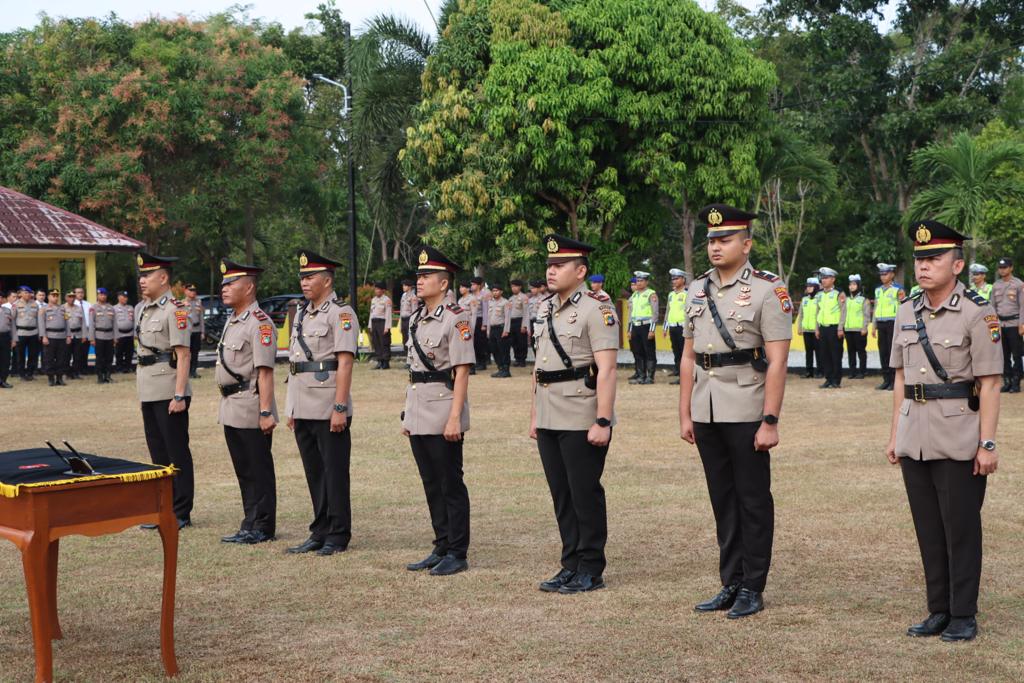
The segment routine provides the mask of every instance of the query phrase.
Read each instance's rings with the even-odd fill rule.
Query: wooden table
[[[163,584],[160,633],[162,663],[168,676],[174,676],[178,671],[174,650],[173,627],[178,537],[178,528],[172,505],[172,476],[143,481],[125,482],[110,479],[78,482],[35,488],[24,488],[13,498],[0,497],[0,537],[10,540],[21,549],[30,612],[35,654],[35,683],[48,683],[53,680],[51,639],[62,639],[57,610],[57,586],[59,538],[75,534],[94,536],[115,533],[146,523],[158,524],[164,553]]]

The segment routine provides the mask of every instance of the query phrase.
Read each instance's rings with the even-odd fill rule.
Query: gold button
[[[709,350],[713,349],[713,344],[709,343],[707,346],[707,347]]]
[[[927,373],[926,372],[926,370],[923,366],[921,369],[920,367],[920,372],[923,374]]]
[[[715,376],[715,372],[712,370],[708,372],[708,375],[712,377]]]
[[[936,315],[933,313],[929,315],[930,320],[931,319],[935,319]]]
[[[961,406],[960,409],[961,412],[964,412],[965,410],[965,408]]]
[[[753,378],[754,381],[758,381],[758,379],[759,379],[757,375],[754,375]]]
[[[417,388],[415,384],[413,386],[412,384],[412,389],[415,390],[417,389],[415,388]]]
[[[581,389],[578,389],[576,390],[578,394],[582,393]]]
[[[945,344],[949,344],[950,342],[950,340],[949,339],[945,339],[943,343]]]
[[[718,298],[722,298],[724,296],[723,292],[718,292],[717,295]]]
[[[542,360],[543,362],[547,362],[548,360],[548,358],[547,357],[543,357]]]
[[[559,317],[559,313],[555,313],[555,316],[553,317],[557,317],[555,318]]]
[[[437,395],[440,397],[443,397],[443,392],[441,392]]]

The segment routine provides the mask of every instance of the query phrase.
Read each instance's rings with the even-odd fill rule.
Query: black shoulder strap
[[[301,349],[309,362],[313,362],[313,354],[304,339],[302,326],[304,317],[308,309],[308,303],[303,305],[298,318],[296,326],[296,337]]]
[[[245,378],[241,374],[237,373],[230,368],[226,362],[224,351],[224,338],[225,334],[222,334],[218,346],[218,352],[221,365],[225,371],[239,383],[245,382]]]
[[[932,369],[943,382],[949,382],[949,378],[948,374],[937,358],[930,342],[920,309],[915,306],[914,312],[919,341]]]
[[[549,335],[551,342],[563,363],[566,368],[572,368],[573,366],[571,359],[562,346],[559,341],[553,325],[553,301],[549,301],[548,306],[548,310],[547,323]]]
[[[141,324],[143,307],[139,309],[138,317],[136,320],[136,336],[139,346],[147,350],[154,355],[158,355],[166,352],[143,343],[141,337]]]
[[[736,350],[737,347],[735,342],[722,320],[719,313],[710,291],[710,277],[707,277],[704,284],[703,291],[715,325],[718,330],[720,335],[728,347],[732,350]]]
[[[412,317],[409,328],[410,336],[414,349],[421,362],[429,372],[438,372],[436,368],[423,350],[417,338],[417,332],[419,323],[423,316],[425,308],[422,303]]]

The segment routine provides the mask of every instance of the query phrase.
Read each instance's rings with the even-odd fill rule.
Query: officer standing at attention
[[[377,365],[372,369],[389,369],[391,354],[391,324],[393,309],[391,300],[387,293],[387,287],[385,282],[379,281],[374,284],[375,295],[371,300],[369,317],[372,346],[377,359]]]
[[[487,295],[482,277],[474,276],[470,281],[470,288],[474,301],[470,310],[474,323],[474,342],[477,361],[475,370],[480,372],[488,368],[489,343],[486,327],[486,318],[484,317]]]
[[[987,267],[981,264],[974,263],[969,266],[969,275],[971,282],[971,289],[979,293],[987,301],[991,300],[993,285],[986,282],[988,270]]]
[[[415,291],[415,284],[411,279],[405,278],[401,282],[403,292],[400,299],[400,329],[402,337],[403,348],[407,347],[409,335],[409,325],[410,317],[419,305]]]
[[[851,379],[866,378],[867,340],[867,329],[870,316],[871,303],[863,294],[860,274],[851,274],[849,278],[844,317],[844,334],[847,348],[848,364]]]
[[[205,340],[205,319],[203,302],[197,297],[197,285],[188,283],[185,288],[186,302],[191,329],[190,342],[190,377],[198,380],[199,355],[203,340]]]
[[[77,302],[74,290],[66,292],[64,307],[68,317],[68,324],[70,335],[66,356],[65,368],[69,379],[81,379],[81,376],[87,372],[88,345],[89,335],[88,324],[83,306]]]
[[[680,269],[672,268],[669,273],[673,290],[668,293],[667,300],[665,321],[663,327],[663,337],[669,336],[672,348],[674,359],[673,367],[670,373],[674,378],[669,384],[679,385],[679,368],[684,345],[683,328],[686,322],[686,302],[687,298],[686,283],[686,272]]]
[[[232,310],[219,341],[215,378],[221,395],[218,421],[223,426],[226,443],[240,487],[244,516],[238,532],[222,538],[222,542],[252,545],[273,540],[276,532],[276,484],[272,451],[272,433],[278,422],[274,390],[274,366],[277,348],[277,328],[256,301],[257,281],[263,268],[222,260],[221,302]]]
[[[830,268],[824,267],[818,270],[823,290],[817,294],[817,320],[816,337],[820,344],[825,381],[819,388],[840,388],[842,376],[841,364],[846,310],[845,295],[835,288],[837,272]]]
[[[111,369],[115,329],[115,307],[108,303],[108,291],[101,286],[97,291],[97,303],[91,306],[89,311],[90,321],[88,326],[90,334],[90,340],[95,350],[95,363],[97,378],[97,383],[111,383]]]
[[[704,207],[698,215],[708,226],[708,255],[713,268],[695,281],[689,289],[687,339],[682,362],[679,411],[682,439],[696,445],[703,465],[716,522],[722,588],[716,596],[695,606],[697,612],[729,611],[727,616],[732,619],[750,616],[764,609],[763,596],[772,554],[774,526],[774,504],[770,486],[770,449],[779,444],[778,419],[782,406],[792,325],[792,304],[785,284],[774,274],[755,270],[748,259],[752,246],[750,224],[757,216],[721,203]]]
[[[817,295],[820,290],[820,280],[816,277],[808,277],[805,283],[805,292],[800,301],[796,325],[803,337],[805,352],[805,366],[806,370],[802,378],[813,378],[815,374],[815,358],[820,373],[821,365],[817,339],[815,333],[817,325]]]
[[[547,283],[552,295],[540,304],[530,434],[536,441],[552,498],[562,544],[561,571],[540,585],[540,591],[573,594],[604,588],[603,572],[606,566],[607,516],[605,494],[601,480],[615,420],[614,411],[619,324],[611,299],[604,293],[587,291],[585,280],[593,247],[561,235],[549,235],[544,241],[548,256]]]
[[[875,296],[872,315],[873,327],[872,335],[878,339],[880,363],[882,368],[883,382],[875,389],[882,390],[894,390],[894,372],[889,363],[894,332],[895,319],[901,302],[905,299],[906,295],[902,287],[894,283],[896,266],[892,264],[878,263],[876,266],[880,275],[881,284],[875,288]]]
[[[143,297],[134,310],[139,348],[136,378],[145,435],[152,462],[164,466],[173,465],[179,470],[174,479],[174,511],[180,529],[191,525],[191,515],[194,499],[194,468],[189,443],[189,410],[192,392],[189,380],[190,358],[189,344],[191,331],[186,303],[174,298],[170,290],[171,269],[177,257],[163,257],[140,253],[137,258],[140,291]],[[143,528],[157,528],[154,524]]]
[[[542,292],[543,281],[535,279],[529,281],[530,291],[530,296],[528,306],[529,328],[529,341],[531,348],[535,348],[536,325],[540,303],[545,296]]]
[[[309,251],[299,251],[298,256],[300,283],[306,302],[300,306],[294,321],[290,341],[290,369],[286,406],[288,427],[294,431],[312,501],[314,518],[310,526],[310,537],[304,542],[285,551],[292,554],[315,552],[322,557],[346,550],[351,538],[350,472],[352,403],[350,393],[354,360],[358,350],[359,325],[357,315],[350,305],[336,299],[334,291],[334,272],[339,263]]]
[[[23,381],[33,381],[36,368],[38,364],[40,349],[40,338],[39,315],[42,308],[37,302],[30,287],[23,285],[19,288],[21,299],[14,304],[14,312],[16,337],[15,360],[15,370]]]
[[[589,284],[590,291],[595,292],[604,292],[605,275],[601,274],[594,274],[589,276],[587,280]]]
[[[1003,381],[1002,392],[1019,393],[1022,374],[1022,362],[1024,325],[1021,319],[1021,302],[1024,297],[1024,283],[1013,275],[1013,261],[1008,258],[1002,258],[997,262],[999,279],[994,283],[991,300],[1000,323],[1003,355]]]
[[[475,308],[476,299],[472,294],[469,281],[464,281],[459,284],[459,297],[456,303],[469,314],[470,325],[475,335],[475,322],[473,316],[473,312]],[[477,365],[475,360],[469,371],[469,375],[475,375],[477,370]],[[475,352],[475,339],[474,341],[474,354]]]
[[[0,389],[13,388],[7,381],[10,373],[10,367],[14,345],[13,337],[14,321],[13,305],[8,302],[8,294],[0,293],[4,295],[0,300]]]
[[[469,429],[468,377],[475,360],[469,311],[456,304],[445,304],[445,295],[460,267],[435,248],[424,246],[418,257],[416,293],[422,303],[413,316],[407,353],[410,370],[404,410],[402,414],[402,434],[408,437],[425,492],[434,535],[433,550],[424,560],[407,565],[409,571],[429,569],[431,575],[446,576],[468,570],[467,554],[470,535],[470,500],[463,479],[463,441],[465,432]]]
[[[648,286],[650,273],[635,270],[636,288],[630,298],[630,345],[636,359],[638,378],[628,380],[632,384],[653,384],[656,367],[656,349],[654,336],[659,314],[658,295]]]
[[[488,313],[487,324],[485,328],[489,338],[491,353],[498,368],[497,372],[491,374],[492,378],[507,378],[512,377],[509,370],[510,362],[509,354],[511,323],[511,311],[508,300],[503,297],[503,287],[497,283],[491,287],[491,295],[487,305]]]
[[[132,358],[134,350],[134,309],[128,302],[128,291],[121,291],[116,294],[118,303],[114,306],[115,316],[115,337],[116,371],[120,373],[130,373],[132,369]]]
[[[929,617],[907,629],[910,636],[939,636],[946,642],[972,640],[977,634],[976,612],[982,563],[981,511],[988,476],[999,467],[995,440],[1000,402],[998,378],[1002,367],[1001,330],[995,311],[985,299],[956,280],[964,267],[962,244],[968,238],[937,221],[923,221],[909,231],[914,242],[915,274],[923,292],[900,305],[890,365],[895,368],[895,392],[890,439],[885,453],[891,464],[900,463],[924,567]]]
[[[519,279],[510,280],[511,295],[508,301],[510,324],[510,336],[511,346],[514,353],[514,367],[526,367],[528,337],[527,318],[529,298],[523,291],[524,282]]]
[[[71,333],[69,329],[69,313],[63,305],[59,303],[60,294],[59,290],[54,289],[49,292],[49,303],[38,312],[38,328],[42,334],[41,342],[44,348],[43,359],[44,371],[48,378],[50,386],[65,386],[63,378],[67,362],[67,353],[71,338]]]

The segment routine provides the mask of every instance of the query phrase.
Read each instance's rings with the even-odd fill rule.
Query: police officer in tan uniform
[[[81,379],[81,375],[87,371],[87,362],[89,331],[84,309],[80,304],[76,303],[75,291],[66,291],[64,307],[67,316],[70,335],[65,356],[65,373],[69,379]]]
[[[912,224],[910,235],[914,242],[915,276],[923,292],[904,301],[898,308],[890,365],[896,370],[892,426],[886,453],[890,463],[900,463],[924,568],[929,617],[908,629],[908,636],[940,636],[943,641],[971,640],[977,635],[976,613],[982,563],[981,510],[988,478],[999,467],[995,441],[1000,401],[1000,376],[1003,365],[1000,322],[991,304],[957,280],[964,267],[963,242],[968,238],[935,220]]]
[[[8,302],[8,297],[13,298],[13,291],[10,295],[3,290],[0,294],[0,389],[13,388],[7,381],[10,372],[13,349],[15,345],[14,338],[14,324],[13,301]]]
[[[375,296],[371,299],[369,319],[371,339],[373,350],[377,358],[377,365],[372,369],[390,369],[391,349],[391,341],[392,302],[387,293],[387,284],[383,281],[379,281],[374,284]]]
[[[715,204],[702,208],[698,217],[708,225],[708,255],[713,268],[691,283],[687,297],[685,343],[680,370],[680,422],[682,439],[696,445],[703,465],[716,524],[720,558],[719,566],[722,588],[716,596],[695,606],[697,612],[729,610],[727,616],[734,619],[751,615],[763,610],[763,596],[771,559],[774,527],[774,504],[770,487],[770,449],[780,442],[777,425],[783,399],[792,326],[792,304],[785,284],[776,275],[754,269],[748,258],[753,244],[749,225],[757,216],[723,204]]]
[[[197,297],[197,286],[191,283],[186,285],[185,291],[189,322],[191,327],[190,344],[190,378],[199,379],[198,369],[199,355],[205,335],[205,319],[203,302]]]
[[[273,540],[276,532],[276,484],[272,451],[272,433],[278,421],[274,392],[274,366],[277,348],[277,330],[268,315],[261,310],[256,300],[257,279],[263,268],[222,260],[221,301],[233,311],[225,326],[219,343],[215,377],[220,393],[219,418],[241,492],[244,517],[237,533],[221,538],[222,542],[252,545]]]
[[[121,373],[132,373],[132,358],[134,351],[135,330],[134,309],[128,302],[128,291],[121,291],[116,294],[118,303],[114,305],[115,315],[115,342],[116,372]]]
[[[177,257],[164,257],[141,253],[137,257],[141,298],[135,309],[136,332],[139,348],[136,378],[145,435],[152,462],[161,465],[174,465],[178,470],[174,479],[174,511],[180,529],[190,525],[194,498],[194,468],[189,443],[189,410],[192,392],[189,380],[189,341],[191,332],[186,303],[172,297],[170,289],[171,268]],[[143,525],[154,529],[156,525]]]
[[[89,312],[90,319],[89,326],[90,340],[95,350],[95,363],[97,378],[97,383],[111,383],[111,369],[115,330],[115,308],[108,301],[108,291],[101,286],[97,291],[97,303],[91,306]]]
[[[415,282],[407,278],[401,281],[403,291],[400,300],[400,329],[402,336],[402,342],[404,348],[408,343],[408,335],[410,318],[419,305],[415,290]]]
[[[464,281],[459,284],[459,297],[456,303],[467,312],[470,317],[471,327],[473,330],[473,334],[476,334],[476,329],[474,313],[477,302],[476,297],[471,293],[470,281]],[[477,370],[477,365],[475,360],[469,371],[469,375],[475,375]],[[474,355],[476,347],[476,341],[474,338]]]
[[[539,304],[530,437],[535,438],[552,498],[562,543],[561,571],[540,585],[540,591],[573,594],[604,588],[603,572],[606,564],[607,517],[605,495],[601,480],[615,420],[614,410],[617,354],[619,343],[619,322],[608,295],[588,291],[585,280],[593,247],[566,237],[552,234],[543,240],[548,256],[547,283],[552,294]]]
[[[60,291],[55,288],[48,293],[48,304],[39,310],[38,317],[38,328],[41,334],[41,341],[44,348],[43,361],[44,371],[48,378],[49,386],[65,386],[63,379],[67,364],[67,354],[71,336],[69,328],[69,314],[66,308],[59,303]]]
[[[19,289],[21,300],[14,302],[15,334],[16,341],[14,371],[24,381],[34,381],[34,375],[38,364],[41,345],[40,330],[38,320],[41,307],[34,298],[33,290],[29,286],[22,285]]]
[[[306,301],[300,305],[291,330],[289,355],[290,359],[286,411],[288,427],[294,431],[312,501],[314,518],[310,526],[310,537],[300,545],[288,548],[287,552],[294,554],[314,552],[323,557],[345,551],[351,538],[350,474],[352,402],[350,393],[353,364],[358,348],[359,324],[355,311],[348,304],[336,299],[333,289],[335,268],[341,264],[308,250],[297,252],[301,288]]]
[[[510,335],[511,347],[514,354],[513,366],[518,367],[526,367],[528,340],[528,320],[529,296],[523,292],[524,282],[520,279],[514,279],[510,281],[511,294],[508,301],[510,324]]]
[[[992,287],[991,300],[1000,324],[1003,355],[1003,393],[1019,393],[1022,376],[1024,372],[1024,362],[1021,357],[1024,353],[1024,342],[1021,337],[1024,333],[1024,321],[1021,317],[1024,294],[1024,282],[1014,276],[1013,271],[1014,264],[1010,258],[1001,258],[997,264],[998,277]]]
[[[444,304],[445,294],[460,267],[435,248],[424,246],[419,253],[416,292],[421,305],[412,317],[407,354],[410,371],[405,406],[402,416],[402,433],[408,437],[424,488],[434,534],[434,549],[425,559],[406,566],[411,571],[429,569],[432,575],[450,575],[468,570],[467,553],[470,535],[470,500],[463,479],[463,441],[465,432],[469,429],[468,377],[475,360],[470,312],[457,304]]]
[[[503,287],[497,283],[491,287],[491,295],[486,307],[488,314],[485,329],[489,339],[491,354],[499,369],[490,377],[499,378],[510,378],[510,359],[511,309],[508,301],[503,295]]]
[[[474,323],[474,340],[477,362],[474,370],[481,371],[486,370],[488,366],[489,348],[489,341],[486,327],[488,318],[485,317],[489,295],[484,286],[483,277],[475,276],[470,281],[470,291],[474,301],[473,305],[470,310]]]

